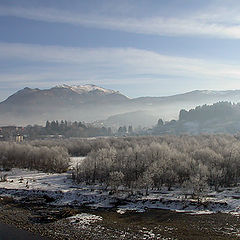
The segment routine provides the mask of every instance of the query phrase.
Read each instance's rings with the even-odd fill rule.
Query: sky
[[[196,90],[219,90],[240,89],[240,2],[235,0],[130,0],[6,0],[0,0],[0,102],[16,91],[25,87],[45,89],[61,84],[75,85],[92,84],[119,91],[129,97],[150,96],[164,96]]]

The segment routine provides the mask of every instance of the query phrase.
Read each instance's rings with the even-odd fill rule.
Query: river
[[[0,240],[36,240],[47,240],[47,238],[45,238],[27,231],[19,229],[11,225],[8,225],[0,223]]]

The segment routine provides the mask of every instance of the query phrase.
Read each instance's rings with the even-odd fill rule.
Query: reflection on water
[[[18,229],[11,225],[8,225],[0,223],[0,240],[36,240],[47,240],[47,238],[44,238],[34,234],[30,232],[28,232],[24,230]]]

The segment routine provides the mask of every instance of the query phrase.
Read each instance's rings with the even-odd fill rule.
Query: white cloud
[[[7,7],[0,6],[0,16],[13,16],[30,19],[49,22],[64,23],[97,28],[124,31],[129,32],[165,36],[199,36],[221,38],[227,38],[240,39],[240,21],[237,10],[231,10],[223,8],[217,9],[211,9],[205,12],[198,12],[189,16],[171,17],[165,17],[157,16],[141,18],[139,17],[125,17],[108,17],[106,14],[102,15],[81,14],[57,9],[35,8]]]
[[[25,82],[33,81],[37,82],[44,81],[72,81],[99,82],[117,84],[126,84],[130,81],[134,82],[139,81],[144,81],[152,78],[154,81],[168,78],[183,79],[192,79],[192,84],[203,81],[209,81],[208,87],[213,82],[217,86],[226,79],[235,84],[240,78],[240,70],[237,64],[229,63],[215,62],[207,60],[164,55],[150,51],[131,48],[102,48],[88,49],[57,46],[48,46],[21,44],[0,43],[0,61],[19,61],[27,63],[20,67],[13,68],[6,70],[0,74],[0,82],[14,82],[18,81]]]

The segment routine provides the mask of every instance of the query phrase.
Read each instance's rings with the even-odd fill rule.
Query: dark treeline
[[[201,122],[208,121],[214,119],[224,120],[231,119],[231,120],[237,118],[239,119],[240,115],[240,105],[239,103],[237,104],[229,102],[219,102],[212,105],[208,105],[198,106],[194,109],[188,110],[190,111],[182,110],[180,111],[179,116],[179,120],[182,121],[196,121]]]
[[[30,139],[35,139],[51,135],[58,136],[60,135],[65,138],[78,137],[89,137],[110,136],[115,135],[119,136],[134,135],[133,127],[131,125],[127,126],[120,126],[117,131],[114,134],[111,128],[112,127],[97,127],[92,124],[87,124],[80,122],[76,122],[78,121],[73,122],[63,121],[63,120],[59,122],[57,121],[47,121],[45,127],[37,125],[32,126],[30,125],[25,128],[23,134],[29,135]]]
[[[66,137],[85,137],[104,136],[109,136],[113,133],[111,133],[111,128],[100,127],[96,127],[90,124],[83,124],[85,123],[74,121],[76,122],[71,122],[63,121],[63,120],[59,122],[57,121],[53,121],[49,122],[49,121],[46,122],[45,131],[49,134],[60,134],[65,136]]]
[[[103,146],[97,147],[90,152],[81,165],[76,168],[73,177],[78,182],[86,182],[90,184],[99,183],[103,183],[107,186],[112,186],[117,189],[120,186],[124,186],[129,189],[139,189],[160,188],[165,186],[170,189],[174,186],[189,189],[196,193],[202,192],[206,188],[211,187],[217,190],[221,187],[226,187],[236,185],[240,179],[240,141],[233,136],[223,135],[202,135],[198,136],[180,136],[144,137],[115,138],[101,139]]]
[[[19,144],[11,142],[0,142],[0,168],[4,170],[14,168],[26,168],[34,170],[41,170],[47,172],[60,172],[58,173],[65,172],[68,168],[70,159],[68,153],[66,149],[60,146],[34,146],[30,144]]]
[[[168,121],[164,122],[160,119],[155,127],[149,133],[154,135],[167,134],[178,134],[178,135],[186,133],[190,134],[211,133],[223,133],[234,134],[240,131],[240,103],[237,104],[229,102],[220,102],[210,105],[206,105],[198,106],[194,109],[189,110],[189,111],[182,109],[179,114],[179,119],[177,120]]]
[[[111,136],[112,134],[111,128],[99,127],[97,127],[91,124],[87,124],[80,122],[74,121],[76,122],[62,121],[64,120],[60,121],[47,121],[45,125],[46,126],[34,125],[29,125],[23,128],[18,128],[18,130],[10,134],[14,134],[16,135],[20,134],[25,136],[25,138],[33,140],[33,139],[50,138],[54,138],[61,137],[65,138],[76,137],[84,137],[107,136]],[[9,133],[5,131],[1,134],[5,135],[4,134],[8,137]]]

